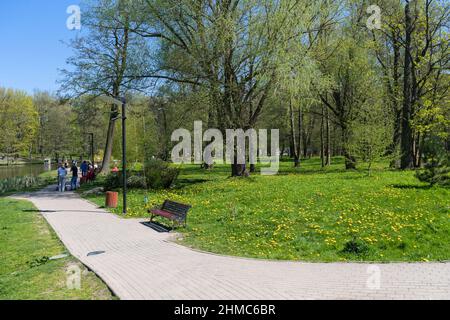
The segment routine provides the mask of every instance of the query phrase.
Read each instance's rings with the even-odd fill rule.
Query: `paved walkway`
[[[371,265],[354,263],[310,263],[267,261],[227,257],[198,252],[176,244],[170,241],[171,234],[157,232],[141,224],[142,220],[125,220],[105,211],[69,192],[62,195],[48,190],[21,197],[31,200],[39,209],[72,254],[100,276],[121,299],[251,299],[438,299],[450,299],[450,263],[409,264],[405,263]],[[95,251],[106,251],[98,255],[87,255]],[[377,283],[377,271],[379,271],[379,290]]]

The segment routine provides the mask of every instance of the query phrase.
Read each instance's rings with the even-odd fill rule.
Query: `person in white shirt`
[[[58,186],[59,192],[64,192],[65,190],[66,179],[67,175],[67,171],[63,165],[62,162],[59,166],[58,171]]]

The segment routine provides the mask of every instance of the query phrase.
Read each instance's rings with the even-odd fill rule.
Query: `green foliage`
[[[127,178],[127,187],[131,189],[146,189],[147,187],[146,180],[144,176],[140,175],[133,175]]]
[[[8,90],[0,88],[0,152],[8,156],[24,155],[28,155],[38,126],[38,115],[33,103],[32,98],[23,92],[10,89]]]
[[[148,161],[145,165],[145,175],[147,184],[150,188],[157,189],[165,189],[170,188],[179,175],[180,169],[170,166],[168,163],[161,160],[156,159]]]
[[[143,172],[129,171],[127,173],[127,187],[131,189],[146,189],[147,187],[146,180],[144,176],[143,177]],[[121,172],[117,173],[111,173],[107,175],[103,183],[103,187],[105,191],[109,191],[121,188],[123,183]]]
[[[38,267],[47,263],[48,261],[49,263],[49,257],[47,256],[41,256],[43,257],[36,258],[32,260],[27,262],[27,263],[31,269],[32,268]]]
[[[0,194],[3,194],[15,191],[26,191],[39,186],[44,186],[46,181],[38,177],[29,176],[31,177],[25,177],[13,177],[1,180],[0,181]]]
[[[342,252],[345,253],[353,254],[358,255],[362,255],[366,254],[369,250],[369,246],[364,242],[360,240],[356,240],[355,238],[345,243]]]
[[[374,99],[374,103],[369,105],[361,105],[358,112],[358,116],[354,120],[351,125],[351,138],[347,146],[350,152],[368,165],[368,174],[371,175],[371,168],[373,163],[380,160],[385,154],[387,149],[391,142],[392,132],[392,124],[389,120],[388,115],[380,103]]]
[[[425,169],[417,172],[416,176],[420,181],[428,183],[432,186],[434,185],[438,185],[450,187],[450,155],[448,151],[444,148],[443,141],[438,137],[428,138],[425,145],[424,152]]]
[[[122,186],[122,181],[118,173],[111,173],[106,176],[106,177],[103,184],[104,191],[109,191],[114,190]]]

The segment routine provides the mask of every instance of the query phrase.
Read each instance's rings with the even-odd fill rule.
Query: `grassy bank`
[[[129,217],[145,217],[147,208],[161,204],[166,198],[194,205],[188,217],[188,228],[178,230],[184,234],[183,244],[212,252],[247,257],[315,261],[435,261],[450,259],[450,190],[436,187],[432,188],[417,181],[413,172],[388,170],[383,163],[376,165],[371,177],[364,171],[344,171],[342,159],[334,159],[334,164],[323,171],[317,158],[302,163],[301,169],[294,169],[291,162],[282,162],[279,176],[265,176],[255,175],[247,179],[229,177],[229,166],[220,166],[209,172],[201,169],[197,166],[184,166],[178,179],[176,188],[168,191],[154,191],[132,190],[129,195]],[[104,204],[104,196],[91,196],[90,199],[100,205]],[[144,204],[145,193],[149,198],[149,205]],[[112,210],[119,214],[122,207]]]
[[[49,257],[67,253],[65,248],[54,233],[49,227],[43,217],[37,213],[35,208],[31,203],[24,201],[19,201],[6,198],[0,198],[0,299],[30,299],[34,300],[61,299],[112,299],[112,296],[105,284],[91,272],[88,272],[84,266],[71,256],[56,260],[48,260]],[[81,272],[81,289],[69,289],[66,284],[69,268],[79,268]]]

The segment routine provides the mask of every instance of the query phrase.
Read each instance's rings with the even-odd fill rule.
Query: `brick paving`
[[[141,223],[144,219],[122,219],[101,209],[71,193],[57,194],[52,187],[40,192],[19,196],[33,202],[42,213],[62,241],[71,253],[102,278],[116,295],[122,299],[188,299],[192,300],[213,299],[247,300],[268,299],[274,300],[287,299],[443,299],[450,300],[450,263],[403,263],[381,264],[349,263],[314,263],[269,261],[230,257],[198,252],[172,242],[173,234],[159,233]],[[95,251],[106,251],[98,255],[87,255]],[[380,282],[376,282],[378,269]]]

